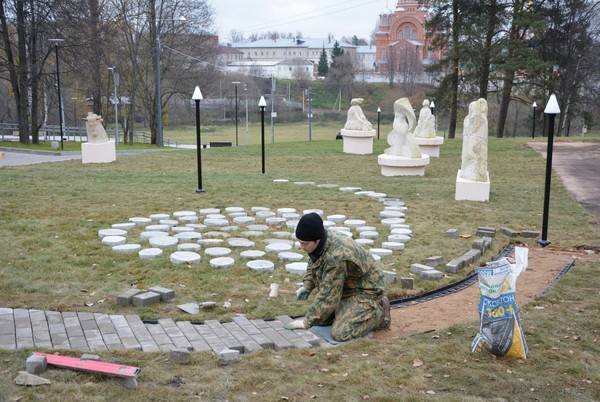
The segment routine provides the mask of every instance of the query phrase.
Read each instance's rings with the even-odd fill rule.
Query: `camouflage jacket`
[[[303,280],[304,286],[310,290],[316,290],[315,300],[306,315],[306,321],[308,328],[315,322],[329,317],[334,313],[341,299],[353,296],[363,297],[370,300],[378,300],[383,296],[385,281],[383,273],[379,266],[371,255],[351,238],[335,231],[328,231],[327,239],[322,255],[314,262],[310,262]]]

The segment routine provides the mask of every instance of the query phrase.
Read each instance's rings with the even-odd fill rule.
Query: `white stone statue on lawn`
[[[390,147],[384,150],[385,154],[405,157],[410,158],[421,158],[422,154],[415,138],[413,131],[415,127],[416,118],[412,106],[407,98],[401,98],[394,103],[393,107],[395,116],[393,123],[393,130],[388,134],[387,141]]]
[[[430,108],[430,104],[429,100],[425,99],[422,104],[422,107],[420,111],[417,125],[414,132],[415,136],[419,138],[435,138],[436,135],[435,130],[435,117],[432,113]]]
[[[364,100],[361,98],[353,98],[351,101],[351,106],[347,113],[347,120],[344,127],[345,130],[366,131],[372,130],[372,125],[367,119],[362,110],[360,106]]]
[[[461,177],[468,180],[485,182],[488,180],[487,169],[488,128],[487,112],[488,110],[487,101],[481,98],[476,101],[471,102],[469,106],[469,114],[464,118],[463,135]]]
[[[109,141],[108,137],[104,128],[102,125],[103,120],[101,116],[97,115],[92,112],[88,112],[87,118],[82,119],[86,121],[86,130],[89,143],[105,143]]]

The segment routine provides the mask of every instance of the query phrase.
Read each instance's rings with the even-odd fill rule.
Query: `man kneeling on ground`
[[[300,246],[311,258],[303,281],[303,285],[296,293],[296,300],[306,300],[312,291],[316,290],[314,301],[303,320],[297,320],[283,326],[287,329],[305,329],[315,326],[332,326],[331,331],[332,338],[337,341],[345,341],[366,335],[369,331],[389,328],[391,319],[389,299],[384,296],[385,279],[383,273],[371,255],[351,238],[336,231],[325,230],[321,217],[314,212],[302,216],[296,228],[296,238],[300,241]]]

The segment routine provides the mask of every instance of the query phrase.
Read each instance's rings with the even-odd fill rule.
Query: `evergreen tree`
[[[327,75],[329,71],[329,67],[327,53],[324,47],[324,45],[322,51],[320,54],[318,66],[318,75],[323,77],[327,76]]]

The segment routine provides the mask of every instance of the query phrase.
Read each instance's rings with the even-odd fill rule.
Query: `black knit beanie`
[[[316,213],[312,212],[302,216],[297,225],[295,234],[297,239],[304,241],[313,241],[323,239],[325,230],[323,224],[323,219]]]

